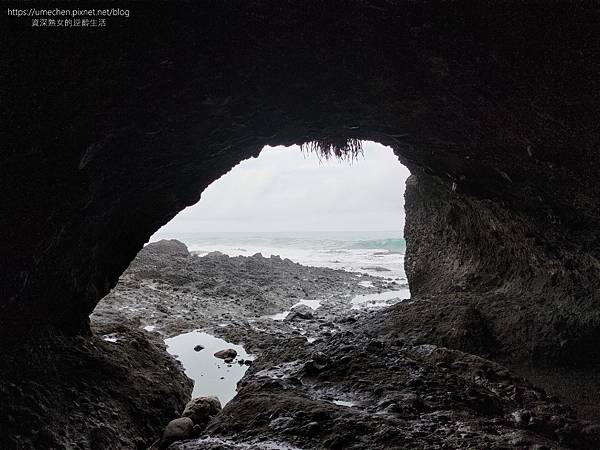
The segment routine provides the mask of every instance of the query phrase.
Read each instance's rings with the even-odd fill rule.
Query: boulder
[[[188,417],[182,417],[173,420],[168,423],[164,430],[158,445],[158,450],[165,450],[174,442],[192,438],[194,434],[194,422]]]
[[[204,397],[197,397],[188,402],[181,417],[190,418],[194,424],[204,427],[207,425],[211,418],[220,412],[222,408],[220,401],[216,396],[208,396]]]

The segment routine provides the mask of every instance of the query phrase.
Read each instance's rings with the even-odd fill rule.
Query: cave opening
[[[404,190],[410,171],[401,164],[391,148],[375,142],[349,140],[346,154],[321,140],[300,146],[265,146],[257,157],[244,160],[204,190],[198,203],[184,210],[154,234],[120,278],[116,288],[97,305],[93,319],[117,314],[165,340],[168,351],[181,361],[189,377],[195,380],[193,397],[216,395],[224,405],[235,396],[237,383],[256,356],[274,346],[282,336],[312,344],[342,331],[342,323],[360,320],[362,316],[409,299],[410,292],[404,266]],[[235,350],[235,356],[223,359],[214,357],[221,348]],[[354,401],[346,395],[332,396],[331,401],[351,405]],[[114,343],[120,340],[119,334],[106,334],[102,339]]]
[[[335,154],[335,150],[322,149],[316,141],[302,146],[266,146],[257,157],[244,160],[204,190],[199,202],[185,209],[154,234],[149,241],[153,242],[163,239],[176,239],[185,243],[196,255],[204,255],[212,251],[219,251],[230,256],[251,256],[258,252],[267,257],[275,255],[301,263],[381,275],[386,272],[391,280],[407,282],[403,261],[406,245],[403,237],[404,221],[404,194],[406,181],[411,172],[398,161],[392,149],[372,141],[359,142],[357,149],[348,154]],[[372,265],[387,256],[396,258],[385,262],[387,270],[370,270],[359,267]],[[348,253],[341,262],[331,255],[340,254],[342,249]]]

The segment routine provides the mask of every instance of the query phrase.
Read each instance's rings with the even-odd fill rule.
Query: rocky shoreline
[[[307,267],[276,257],[230,257],[216,252],[200,258],[189,253],[184,245],[176,241],[162,241],[145,247],[121,278],[116,288],[100,302],[91,319],[96,324],[123,321],[153,330],[149,334],[166,338],[197,328],[241,345],[258,357],[238,385],[238,395],[189,439],[175,442],[170,448],[183,450],[255,448],[260,449],[351,448],[362,449],[407,448],[596,448],[599,442],[600,428],[591,422],[579,419],[569,407],[497,363],[457,350],[421,342],[423,336],[406,328],[389,327],[389,308],[352,309],[353,296],[402,288],[381,278],[322,268]],[[299,305],[296,313],[291,307],[301,300],[321,301],[319,309]],[[285,320],[273,320],[272,315],[291,310]]]
[[[182,242],[171,240],[147,245],[126,270],[115,289],[98,304],[91,318],[94,323],[129,321],[167,337],[198,329],[244,344],[252,352],[272,345],[268,341],[275,336],[287,336],[328,337],[341,329],[340,322],[357,320],[366,309],[353,309],[352,298],[358,295],[373,294],[400,289],[407,291],[407,286],[388,279],[326,268],[304,266],[276,256],[265,258],[258,254],[251,257],[230,257],[216,251],[200,258],[189,251]],[[280,320],[273,320],[274,315],[280,315]]]

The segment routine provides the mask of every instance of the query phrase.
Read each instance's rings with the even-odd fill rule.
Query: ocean
[[[186,244],[189,250],[201,256],[213,251],[218,251],[231,256],[251,256],[259,252],[266,257],[277,255],[305,265],[331,268],[364,273],[392,280],[402,284],[407,283],[404,265],[405,242],[400,231],[329,231],[323,232],[202,232],[158,233],[152,236],[151,242],[163,239],[176,239]]]

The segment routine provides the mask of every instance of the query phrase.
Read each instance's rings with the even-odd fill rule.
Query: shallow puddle
[[[276,321],[282,321],[287,317],[290,312],[291,311],[284,311],[282,312],[267,316],[269,318]]]
[[[375,294],[356,295],[351,301],[352,309],[371,308],[385,307],[398,301],[406,300],[410,298],[410,292],[408,287],[397,290],[387,291]]]
[[[356,403],[348,401],[334,400],[333,403],[337,405],[348,407],[353,407],[357,404]]]
[[[236,394],[237,383],[248,369],[247,365],[238,363],[239,360],[253,360],[253,356],[246,353],[242,346],[233,344],[204,332],[194,331],[170,338],[165,340],[167,351],[181,361],[187,376],[194,380],[194,386],[192,397],[212,395],[217,396],[223,405],[230,401]],[[214,356],[215,352],[230,348],[237,351],[237,356],[232,364],[228,364]],[[199,345],[205,348],[199,351],[193,349]]]
[[[112,334],[107,334],[102,336],[103,340],[109,342],[114,343],[118,342],[121,337],[121,336],[116,333],[110,333]]]

